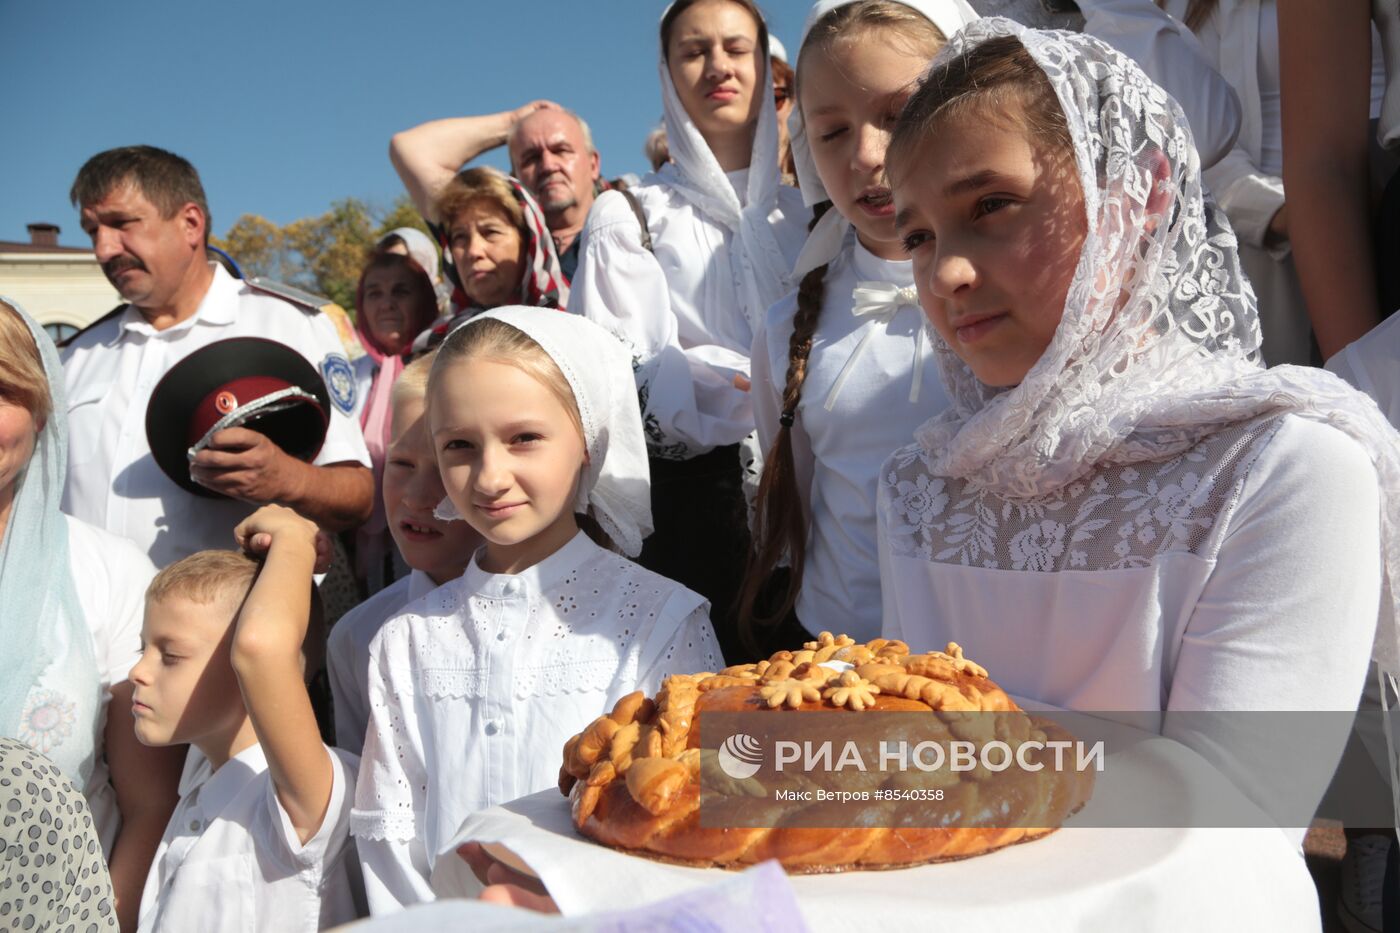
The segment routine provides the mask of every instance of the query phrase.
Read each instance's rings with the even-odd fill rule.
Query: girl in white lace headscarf
[[[930,415],[946,405],[932,355],[928,353],[909,260],[896,235],[884,159],[892,123],[932,57],[975,13],[960,0],[819,0],[808,13],[798,57],[796,110],[790,124],[793,152],[804,201],[824,209],[798,263],[800,287],[771,308],[753,352],[753,405],[765,458],[754,523],[755,544],[741,604],[745,628],[777,626],[790,609],[807,631],[843,631],[862,641],[879,636],[881,622],[874,504],[880,464]],[[763,594],[776,605],[754,607],[776,564],[785,558],[790,571],[782,598]]]
[[[509,307],[481,313],[448,336],[436,357],[428,388],[426,415],[447,496],[437,514],[443,519],[465,518],[486,540],[460,577],[412,603],[384,625],[369,646],[369,720],[353,817],[372,912],[381,913],[433,897],[427,881],[434,863],[467,815],[555,785],[563,742],[633,690],[654,691],[667,674],[721,668],[704,598],[606,548],[636,556],[651,525],[647,460],[629,361],[619,342],[585,319],[541,308]]]
[[[1011,693],[1067,708],[1140,711],[1354,709],[1372,650],[1385,671],[1397,670],[1396,605],[1381,583],[1400,572],[1400,441],[1372,402],[1323,371],[1294,367],[1261,368],[1256,300],[1240,271],[1235,239],[1220,211],[1203,197],[1197,153],[1178,105],[1126,58],[1092,37],[1029,30],[995,18],[969,26],[945,49],[901,118],[889,159],[901,234],[909,250],[951,407],[925,424],[883,468],[879,509],[886,630],[920,649],[956,640],[988,666]],[[1272,782],[1248,781],[1230,745],[1181,730],[1164,716],[1163,731],[1198,750],[1273,813]],[[1313,763],[1340,753],[1344,729],[1335,748],[1309,747]],[[1326,778],[1305,789],[1321,797]]]

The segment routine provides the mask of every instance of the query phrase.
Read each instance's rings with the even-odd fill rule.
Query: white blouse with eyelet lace
[[[723,664],[708,618],[708,605],[700,595],[601,548],[580,532],[566,547],[516,576],[486,573],[474,560],[463,576],[413,603],[383,627],[370,647],[369,696],[371,711],[352,821],[362,863],[371,913],[379,914],[434,897],[426,881],[440,850],[470,814],[556,785],[564,742],[634,689],[654,693],[667,674],[719,670]]]

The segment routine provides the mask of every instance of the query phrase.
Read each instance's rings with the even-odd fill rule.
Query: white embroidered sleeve
[[[678,585],[668,600],[641,652],[637,689],[655,695],[665,677],[669,675],[720,671],[725,665],[708,616],[709,604],[702,597]]]
[[[430,866],[423,841],[426,810],[427,774],[422,732],[417,719],[417,692],[410,672],[390,662],[392,639],[403,631],[390,623],[371,644],[368,689],[370,716],[351,818],[351,830],[357,841],[369,905],[373,914],[392,912],[411,904],[435,899],[427,883]]]
[[[650,454],[665,459],[688,459],[713,448],[739,442],[752,428],[752,414],[747,395],[732,387],[735,360],[711,358],[702,347],[690,354],[680,348],[666,275],[654,256],[641,245],[638,221],[621,195],[608,193],[596,201],[583,235],[579,265],[571,284],[569,310],[598,323],[625,343],[631,355],[643,414],[643,424]]]

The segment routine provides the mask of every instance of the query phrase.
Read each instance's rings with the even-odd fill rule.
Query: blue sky
[[[258,213],[279,224],[323,212],[333,200],[352,195],[386,207],[402,189],[385,155],[391,133],[431,118],[500,111],[543,96],[578,110],[591,123],[607,175],[647,169],[640,146],[661,112],[655,69],[657,20],[665,5],[661,0],[425,0],[391,5],[357,0],[254,0],[217,3],[138,0],[118,4],[81,0],[1,0],[0,121],[0,240],[25,240],[29,221],[57,222],[64,245],[88,245],[66,196],[75,173],[88,156],[105,148],[142,142],[168,148],[190,159],[201,173],[218,235],[243,213]],[[808,0],[771,0],[763,4],[771,28],[794,52]],[[486,160],[504,168],[504,157]]]

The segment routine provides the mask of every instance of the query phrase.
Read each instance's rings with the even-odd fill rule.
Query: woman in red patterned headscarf
[[[450,261],[447,272],[454,285],[451,319],[435,327],[415,344],[415,350],[435,347],[452,329],[485,309],[514,304],[565,309],[569,291],[542,213],[534,200],[516,179],[491,168],[479,167],[462,171],[444,188],[438,199],[437,214],[441,223],[433,229]]]

